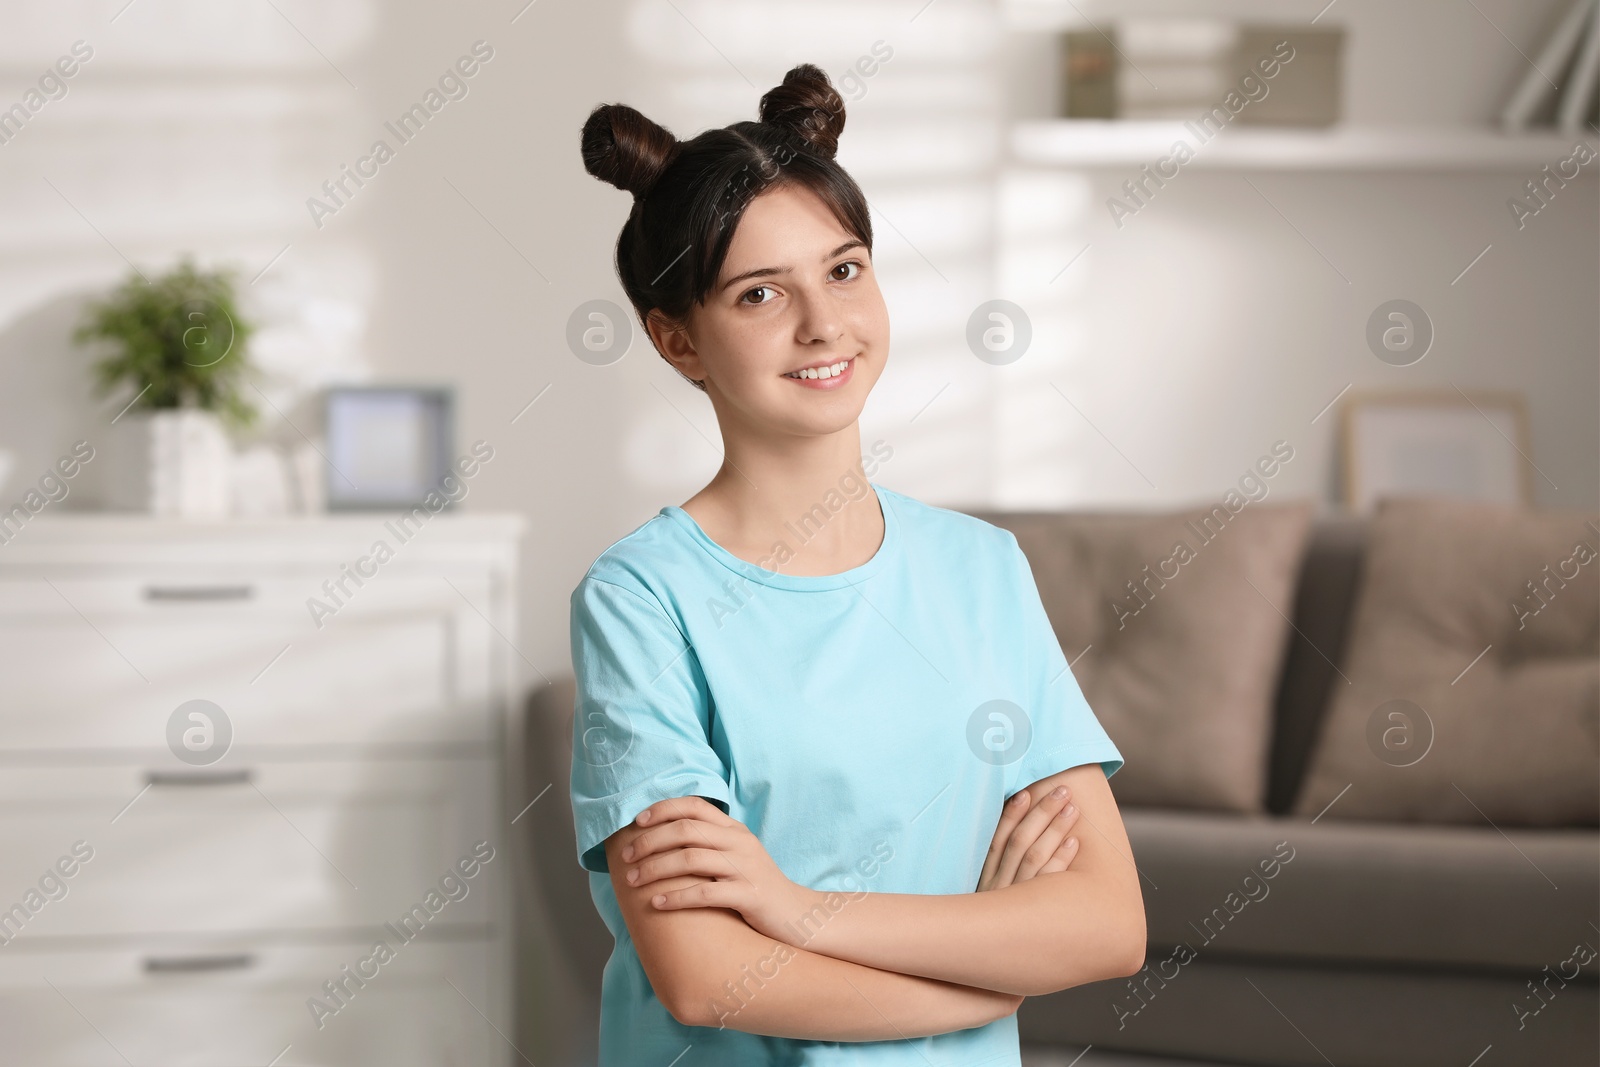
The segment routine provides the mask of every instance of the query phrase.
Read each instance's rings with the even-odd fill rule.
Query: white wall
[[[1600,381],[1595,163],[1520,230],[1505,202],[1539,171],[1279,172],[1203,170],[1192,163],[1119,228],[1105,206],[1136,165],[1063,173],[1018,166],[1003,175],[1002,287],[1033,314],[1044,348],[1019,377],[1016,462],[1002,463],[993,482],[1002,502],[1013,506],[1154,506],[1217,495],[1279,437],[1295,445],[1296,455],[1272,487],[1281,494],[1339,500],[1339,407],[1318,415],[1341,390],[1516,390],[1528,397],[1534,501],[1543,506],[1594,507],[1600,487],[1600,424],[1595,410]],[[1384,3],[1374,0],[1280,4],[1225,0],[1204,9],[1291,27],[1316,16],[1346,33],[1342,112],[1348,122],[1368,126],[1482,126],[1492,121],[1529,68],[1520,51],[1534,55],[1567,4]],[[1436,328],[1433,347],[1421,362],[1401,369],[1375,359],[1363,340],[1367,318],[1380,302],[1408,298],[1424,308]],[[1101,26],[1113,12],[1195,12],[1197,5],[1151,0],[1128,4],[1008,3],[1013,26]],[[1047,115],[1054,50],[1047,40],[1016,34],[1010,91],[1020,115]],[[1046,280],[1087,245],[1089,249],[1058,282]],[[1037,447],[1035,426],[1053,427],[1048,448]],[[1074,413],[1045,381],[1053,381],[1082,411]]]
[[[524,654],[546,674],[566,669],[565,596],[599,549],[706,480],[719,462],[710,408],[638,338],[628,358],[607,369],[579,363],[561,341],[568,312],[588,298],[622,300],[610,256],[629,198],[582,172],[577,130],[600,100],[632,101],[681,135],[755,115],[756,101],[794,61],[813,60],[838,76],[880,39],[895,51],[852,107],[840,157],[868,191],[894,325],[895,355],[864,416],[864,438],[894,445],[882,481],[938,503],[1019,506],[1160,506],[1214,495],[1281,436],[1298,450],[1275,489],[1333,499],[1336,416],[1310,421],[1344,385],[1523,388],[1531,414],[1541,504],[1596,503],[1596,208],[1592,178],[1517,233],[1504,204],[1523,178],[1509,173],[1418,175],[1187,172],[1119,231],[1102,207],[1120,172],[1055,173],[1005,162],[1004,114],[1040,109],[1039,42],[1020,35],[1028,8],[941,1],[919,12],[902,4],[612,3],[454,6],[282,3],[280,9],[144,0],[132,5],[79,2],[7,15],[0,98],[13,99],[79,37],[97,50],[70,87],[0,153],[6,225],[0,237],[0,443],[21,453],[13,488],[81,435],[117,445],[116,400],[88,401],[85,357],[64,340],[84,294],[122,277],[128,259],[159,267],[185,248],[238,264],[248,279],[286,250],[246,293],[269,327],[258,350],[271,375],[263,389],[293,426],[265,405],[262,432],[290,446],[317,429],[311,389],[329,379],[449,380],[460,387],[461,443],[485,437],[502,457],[474,482],[468,506],[521,508],[535,520],[526,558]],[[1363,123],[1486,122],[1525,69],[1518,52],[1469,6],[1342,0],[1321,17],[1349,30],[1346,112]],[[496,51],[457,99],[319,229],[305,203],[480,38]],[[1001,295],[1036,308],[1036,356],[1000,369],[973,360],[961,334],[972,307]],[[1411,368],[1381,365],[1361,343],[1369,309],[1394,295],[1421,302],[1438,327],[1434,352]],[[1478,7],[1530,52],[1563,5],[1502,0]],[[1217,9],[1290,21],[1281,5],[1233,2]],[[1064,264],[1087,243],[1093,247],[1054,283],[1034,263]],[[1450,281],[1489,242],[1495,247],[1457,286]],[[89,478],[74,502],[90,506],[102,490]],[[1071,20],[1070,6],[1043,4],[1046,19]]]

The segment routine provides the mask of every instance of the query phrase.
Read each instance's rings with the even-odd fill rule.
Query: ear
[[[664,359],[686,376],[699,380],[704,380],[705,369],[685,327],[671,322],[659,309],[653,309],[648,313],[647,320],[651,340]]]

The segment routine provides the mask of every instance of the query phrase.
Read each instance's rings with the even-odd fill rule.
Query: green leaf
[[[216,412],[228,424],[240,429],[253,423],[256,411],[243,394],[255,369],[249,359],[249,340],[257,329],[238,312],[233,273],[224,269],[200,271],[187,255],[170,271],[146,281],[136,270],[104,299],[90,303],[72,335],[75,342],[108,341],[114,350],[98,359],[91,367],[99,396],[125,386],[138,397],[133,406],[143,410],[194,408]]]

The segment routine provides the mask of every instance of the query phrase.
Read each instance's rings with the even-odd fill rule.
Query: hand
[[[692,796],[656,802],[636,816],[636,824],[648,827],[622,852],[622,860],[633,864],[624,874],[630,885],[643,886],[662,879],[686,875],[703,879],[695,884],[654,895],[651,902],[659,911],[708,906],[736,910],[755,931],[793,945],[795,923],[819,904],[823,894],[798,885],[786,877],[747,826],[729,816],[704,798]]]
[[[1027,880],[1035,875],[1066,870],[1077,853],[1077,840],[1066,836],[1078,819],[1078,810],[1070,802],[1070,789],[1058,798],[1053,792],[1034,805],[1029,790],[1023,788],[1005,805],[983,866],[976,892],[995,889]]]

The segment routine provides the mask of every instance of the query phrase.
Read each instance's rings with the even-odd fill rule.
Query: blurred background
[[[1076,676],[1129,763],[1116,780],[1150,907],[1150,965],[1140,977],[1029,1000],[1020,1016],[1029,1063],[1597,1063],[1596,953],[1600,447],[1600,254],[1596,172],[1600,19],[1591,0],[741,3],[712,0],[377,2],[67,0],[0,10],[0,842],[0,1063],[592,1063],[599,973],[610,945],[575,859],[564,775],[572,738],[567,596],[604,547],[703,486],[721,462],[714,414],[641,337],[611,264],[629,198],[583,172],[577,135],[596,103],[630,102],[681,137],[755,116],[758,98],[799,61],[827,70],[849,111],[838,159],[866,191],[895,346],[860,423],[873,481],[1016,530]]]

